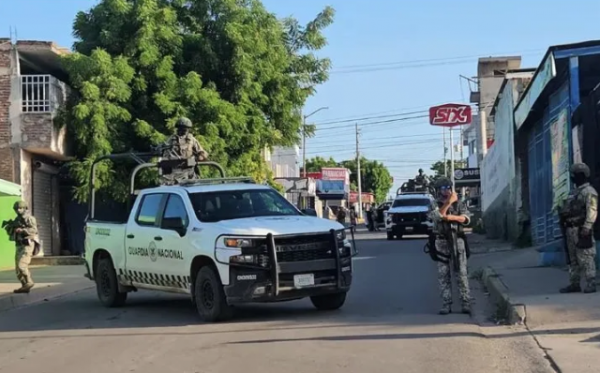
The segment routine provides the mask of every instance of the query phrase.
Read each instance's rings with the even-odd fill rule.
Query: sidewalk
[[[85,270],[84,266],[76,265],[66,265],[64,266],[33,266],[30,268],[32,272],[32,276],[36,284],[29,294],[13,294],[13,290],[21,286],[16,279],[15,270],[0,270],[0,312],[66,295],[83,290],[89,289],[94,287],[94,283],[88,279],[84,277]]]
[[[595,294],[560,294],[558,290],[568,284],[568,272],[566,268],[546,267],[539,266],[539,254],[535,248],[519,249],[513,248],[510,244],[475,238],[469,241],[474,250],[469,263],[472,273],[479,269],[483,270],[482,279],[490,295],[491,301],[497,305],[499,317],[504,317],[510,323],[524,323],[542,347],[560,368],[563,373],[600,372],[600,292]]]

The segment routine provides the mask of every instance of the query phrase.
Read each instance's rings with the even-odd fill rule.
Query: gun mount
[[[216,162],[210,161],[195,161],[195,159],[165,159],[159,158],[163,154],[162,150],[167,146],[160,146],[155,148],[150,152],[131,152],[107,155],[98,158],[92,163],[90,175],[88,218],[94,219],[94,214],[96,198],[95,184],[96,178],[96,170],[99,163],[108,160],[114,161],[118,160],[125,161],[129,161],[138,164],[131,173],[130,180],[130,196],[135,196],[135,183],[136,177],[141,170],[149,168],[158,168],[160,176],[164,178],[165,175],[172,174],[174,170],[180,170],[183,163],[185,168],[192,167],[196,168],[203,167],[211,167],[217,169],[220,175],[220,180],[226,180],[226,174],[224,168]],[[196,180],[188,179],[181,182],[177,182],[177,184],[187,184]],[[157,162],[151,162],[151,158],[159,157]]]
[[[434,194],[434,190],[430,184],[420,184],[415,181],[415,179],[409,179],[407,182],[403,183],[401,187],[397,190],[396,194],[415,193],[425,193]]]

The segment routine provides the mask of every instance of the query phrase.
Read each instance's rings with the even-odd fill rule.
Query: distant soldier
[[[581,273],[585,278],[586,286],[583,293],[596,293],[596,267],[595,262],[596,252],[593,228],[597,218],[598,198],[597,191],[589,184],[590,172],[589,167],[583,163],[576,163],[571,166],[571,179],[577,187],[568,198],[560,211],[561,219],[564,223],[568,253],[570,260],[570,286],[560,289],[561,293],[581,292]]]
[[[189,179],[193,179],[196,177],[195,162],[205,160],[209,157],[207,153],[196,139],[190,132],[193,123],[187,118],[183,117],[178,120],[176,125],[177,129],[177,133],[172,135],[167,141],[166,145],[166,149],[163,153],[163,158],[169,160],[183,160],[178,168],[172,170],[172,173],[165,178],[167,183],[174,183],[178,180]]]
[[[467,269],[467,259],[469,255],[468,246],[463,228],[471,222],[465,204],[458,200],[458,196],[452,189],[452,183],[448,178],[442,177],[436,181],[435,188],[436,188],[437,206],[430,216],[434,223],[433,233],[434,247],[429,248],[431,257],[437,261],[438,271],[438,279],[443,304],[439,313],[445,315],[451,313],[452,299],[452,280],[451,273],[453,267],[456,272],[463,313],[470,313],[470,292]]]
[[[427,175],[425,175],[423,169],[419,169],[418,171],[418,175],[415,178],[415,183],[421,186],[426,186],[430,183],[429,182]]]
[[[35,286],[29,270],[29,265],[33,256],[39,252],[40,246],[36,219],[29,214],[27,202],[20,201],[15,203],[13,207],[18,216],[13,220],[3,222],[2,226],[6,231],[11,241],[15,242],[16,249],[15,262],[16,275],[21,284],[21,288],[14,290],[14,293],[28,293]]]

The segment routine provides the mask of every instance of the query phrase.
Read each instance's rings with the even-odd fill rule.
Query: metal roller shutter
[[[38,225],[39,236],[41,241],[44,256],[52,256],[52,201],[52,179],[53,175],[36,170],[33,171],[33,214],[37,221]]]

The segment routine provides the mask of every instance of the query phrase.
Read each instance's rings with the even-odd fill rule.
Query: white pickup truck
[[[123,306],[129,292],[144,289],[189,294],[201,318],[207,321],[220,321],[232,317],[233,305],[250,302],[268,302],[300,299],[309,296],[316,309],[333,310],[342,307],[352,282],[354,243],[347,237],[345,228],[339,223],[304,214],[271,187],[254,183],[249,180],[219,178],[195,180],[185,184],[144,189],[137,192],[127,222],[119,223],[98,220],[94,217],[95,191],[91,191],[90,213],[86,226],[86,242],[85,255],[88,277],[96,282],[98,298],[103,305],[110,307]],[[132,177],[132,191],[136,172],[143,167],[138,166]]]

